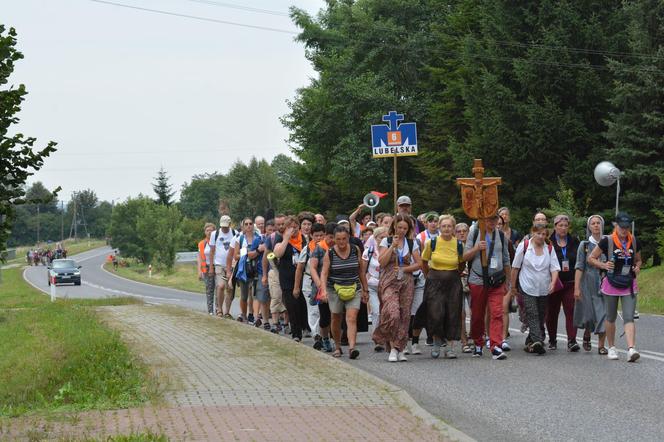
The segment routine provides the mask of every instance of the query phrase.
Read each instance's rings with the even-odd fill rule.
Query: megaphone
[[[594,177],[597,183],[602,186],[607,187],[612,185],[618,181],[621,175],[621,172],[615,165],[608,161],[602,161],[595,167],[594,172]]]
[[[613,163],[606,161],[598,163],[594,170],[594,177],[597,183],[602,186],[607,187],[617,183],[616,188],[616,192],[615,213],[618,214],[619,210],[620,179],[622,173]]]
[[[380,199],[379,197],[372,193],[369,193],[364,196],[363,200],[363,204],[367,207],[372,209],[378,206]]]

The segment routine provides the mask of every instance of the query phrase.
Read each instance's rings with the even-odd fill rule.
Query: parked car
[[[72,259],[54,259],[48,269],[48,284],[50,287],[53,276],[55,279],[55,284],[66,283],[72,283],[75,285],[81,285],[81,274],[80,270],[82,266],[77,266],[75,261]]]

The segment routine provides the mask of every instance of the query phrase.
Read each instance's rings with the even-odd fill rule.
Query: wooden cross
[[[502,179],[499,177],[484,177],[484,170],[482,159],[475,159],[472,170],[474,178],[457,178],[457,183],[460,187],[462,200],[462,205],[465,213],[470,219],[478,220],[479,236],[481,240],[486,236],[485,220],[495,215],[499,207],[498,190],[498,185],[502,184]],[[486,251],[481,251],[481,260],[483,268],[487,266],[487,258]]]

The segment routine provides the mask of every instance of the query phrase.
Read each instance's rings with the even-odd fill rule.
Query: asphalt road
[[[373,353],[368,333],[360,334],[358,346],[362,356],[354,364],[406,390],[425,409],[478,440],[523,441],[546,440],[619,440],[664,441],[664,415],[660,402],[664,396],[664,316],[641,315],[637,323],[637,343],[642,356],[637,364],[627,363],[625,352],[620,353],[621,361],[610,361],[597,354],[595,341],[592,352],[569,353],[563,348],[540,357],[524,353],[521,349],[524,338],[514,320],[511,339],[514,349],[505,361],[493,361],[487,353],[479,360],[461,353],[456,360],[432,360],[429,356],[430,347],[424,347],[424,355],[410,357],[407,363],[388,363],[386,354]],[[58,286],[58,296],[93,298],[112,296],[136,296],[149,303],[177,305],[197,310],[205,310],[204,295],[147,285],[119,278],[100,268],[110,249],[103,247],[74,257],[82,265],[83,286]],[[48,292],[45,267],[30,267],[25,272],[26,279],[42,290]],[[626,343],[621,339],[617,346],[624,348]],[[564,334],[564,325],[561,320],[559,331]],[[561,335],[558,342],[565,343],[565,337]]]

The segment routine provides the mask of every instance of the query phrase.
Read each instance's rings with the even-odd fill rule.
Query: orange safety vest
[[[207,242],[205,238],[198,243],[198,247],[200,258],[201,264],[200,268],[201,272],[206,273],[208,272],[208,267],[206,258],[205,253],[205,247]]]

